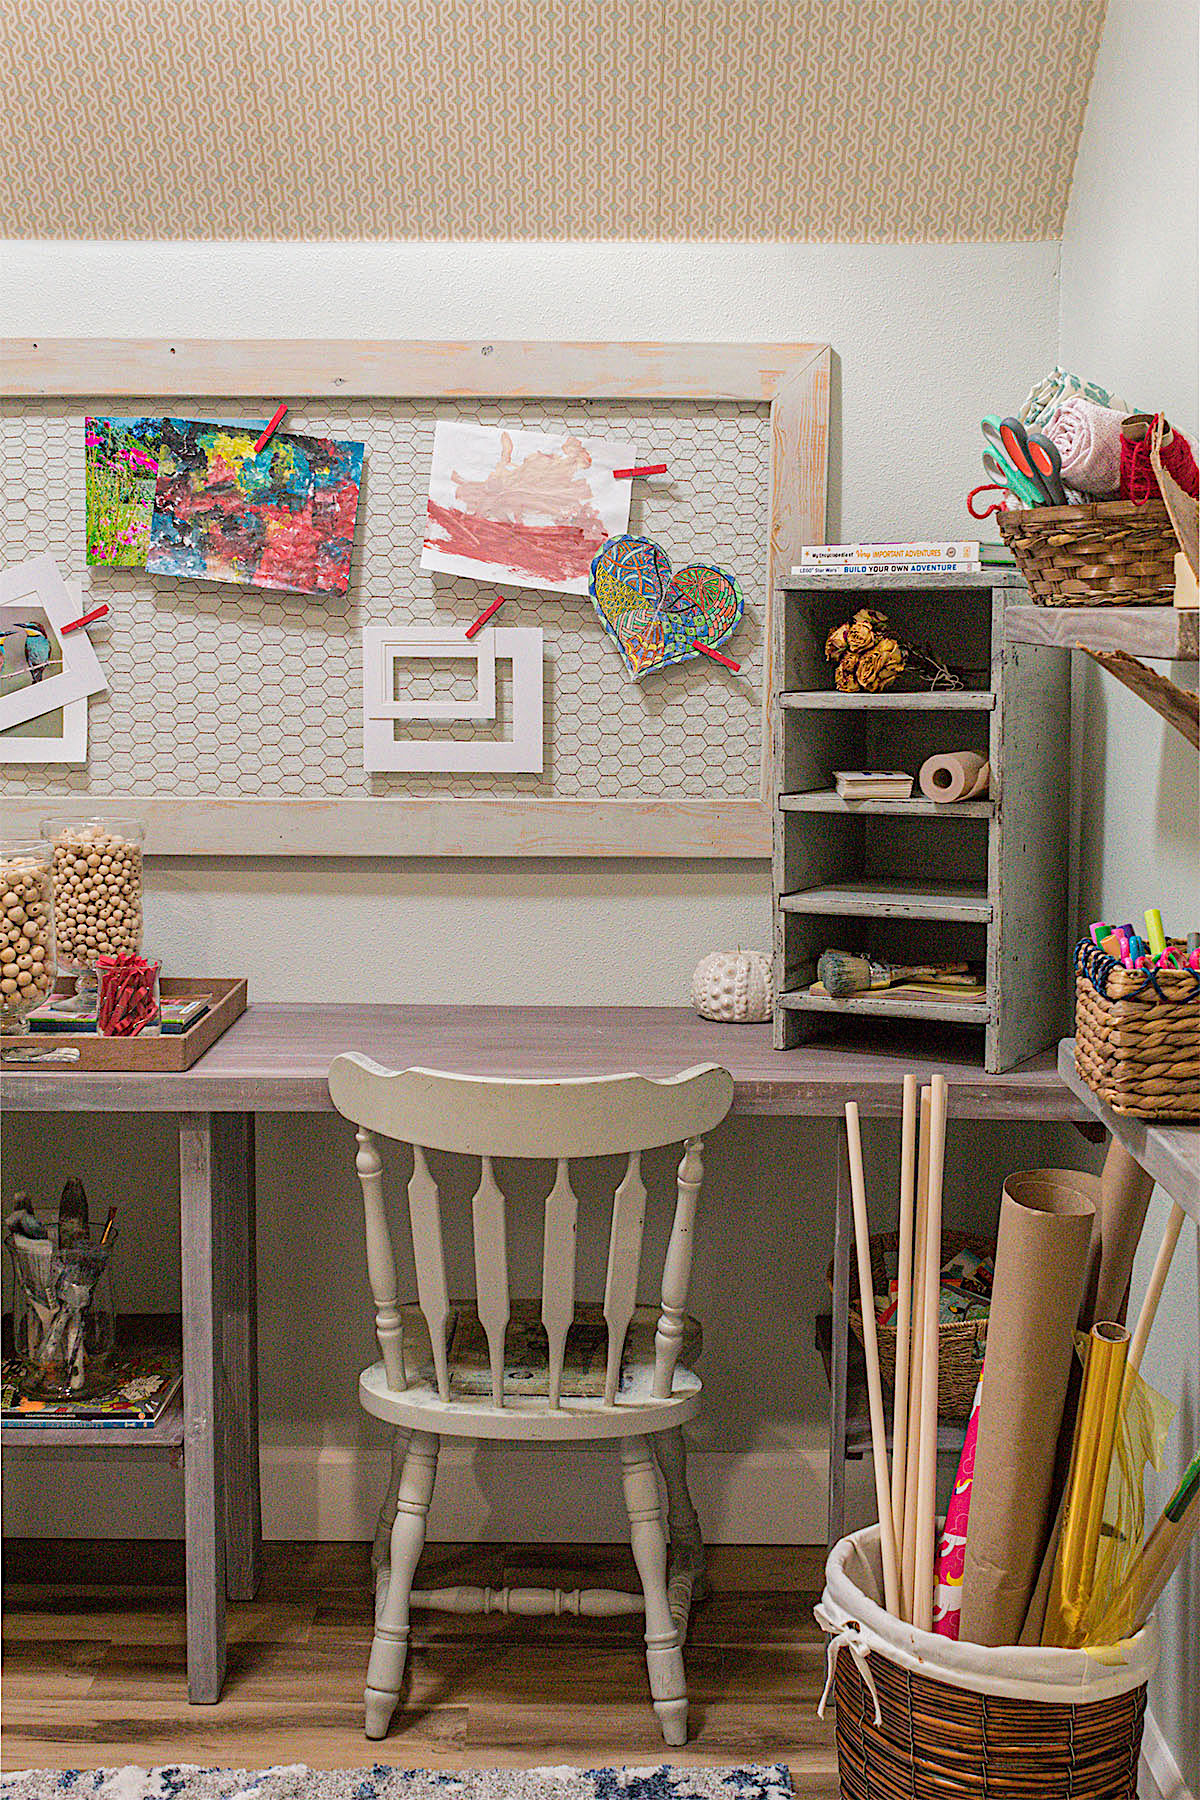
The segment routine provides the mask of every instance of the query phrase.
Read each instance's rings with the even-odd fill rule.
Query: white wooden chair
[[[680,1363],[702,1161],[702,1136],[724,1119],[732,1101],[733,1079],[719,1066],[698,1067],[663,1082],[632,1074],[608,1078],[524,1081],[481,1079],[415,1068],[395,1073],[350,1053],[333,1061],[328,1083],[335,1108],[358,1126],[357,1168],[364,1196],[368,1266],[382,1360],[361,1373],[359,1391],[363,1408],[395,1427],[392,1479],[376,1535],[376,1619],[365,1696],[367,1738],[383,1738],[398,1701],[407,1652],[410,1605],[467,1613],[606,1616],[643,1612],[652,1700],[668,1745],[686,1743],[688,1706],[681,1649],[691,1602],[703,1593],[704,1555],[696,1513],[688,1493],[682,1427],[700,1409],[701,1381]],[[645,1597],[596,1589],[473,1588],[413,1591],[443,1436],[516,1444],[619,1439],[632,1547]],[[532,1393],[505,1370],[505,1331],[510,1319],[505,1202],[493,1172],[492,1157],[551,1159],[558,1167],[545,1206],[540,1317],[548,1338],[545,1393]],[[613,1197],[605,1289],[602,1392],[572,1393],[566,1354],[567,1332],[575,1318],[575,1254],[578,1202],[570,1181],[570,1159],[625,1153],[628,1164]],[[426,1159],[429,1149],[481,1157],[481,1179],[472,1204],[477,1315],[487,1346],[484,1394],[462,1392],[450,1342],[463,1309],[449,1298],[442,1237],[441,1199]],[[653,1336],[643,1322],[638,1356],[636,1300],[647,1194],[640,1173],[641,1151],[681,1140],[685,1145]],[[384,1203],[377,1133],[414,1147],[408,1206],[419,1307],[402,1308]],[[651,1441],[657,1449],[667,1490],[672,1557],[670,1579]]]

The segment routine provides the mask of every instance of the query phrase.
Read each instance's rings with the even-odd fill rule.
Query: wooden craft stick
[[[872,1441],[874,1471],[886,1608],[895,1617],[899,1611],[899,1583],[886,1444],[885,1422],[879,1366],[870,1247],[870,1234],[857,1103],[847,1102],[845,1108],[860,1297]]]
[[[472,639],[493,616],[505,602],[506,596],[499,596],[466,630],[465,635],[467,639]]]
[[[741,664],[727,657],[721,653],[696,639],[693,644],[694,649],[712,660],[721,664],[735,672],[740,672]]]
[[[947,1100],[945,1076],[934,1074],[932,1081],[927,1179],[926,1230],[926,1256],[923,1282],[921,1388],[913,1623],[919,1630],[932,1631],[937,1455],[942,1193]]]
[[[906,1452],[904,1527],[901,1569],[902,1602],[905,1606],[904,1618],[911,1624],[914,1618],[921,1369],[924,1346],[923,1308],[928,1208],[928,1172],[931,1089],[921,1088],[919,1107],[919,1128],[915,1206],[908,1414],[909,1424]]]
[[[898,1215],[898,1249],[892,1469],[892,1510],[897,1543],[903,1545],[908,1418],[913,1249],[914,1192],[918,1095],[916,1075],[910,1071],[904,1076]]]
[[[1130,1340],[1127,1357],[1128,1381],[1139,1370],[1146,1343],[1155,1317],[1165,1282],[1186,1215],[1178,1202],[1173,1202],[1136,1324]]]
[[[281,422],[288,410],[287,403],[281,403],[276,410],[255,443],[254,448],[254,454],[261,452]]]

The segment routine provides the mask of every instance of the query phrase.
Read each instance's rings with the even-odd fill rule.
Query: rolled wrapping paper
[[[990,780],[990,765],[984,757],[972,751],[954,751],[931,756],[922,764],[918,779],[922,793],[932,801],[950,803],[983,796],[987,793]]]
[[[1097,404],[1079,394],[1061,400],[1050,419],[1040,428],[1058,450],[1061,458],[1061,477],[1064,483],[1079,490],[1088,497],[1114,496],[1120,487],[1122,424],[1124,413]]]
[[[963,1578],[959,1639],[995,1646],[1016,1644],[1038,1574],[1051,1520],[1056,1452],[1073,1353],[1074,1333],[1083,1292],[1093,1220],[1100,1197],[1100,1180],[1079,1171],[1050,1169],[1013,1174],[1005,1184],[1002,1197],[986,1356],[987,1375],[980,1406]]]
[[[965,1555],[983,1381],[981,1374],[974,1397],[965,1438],[947,1508],[936,1561],[933,1618],[933,1632],[954,1639],[959,1636]]]
[[[1056,1556],[1042,1635],[1042,1644],[1076,1648],[1084,1639],[1083,1623],[1091,1597],[1117,1424],[1122,1402],[1129,1333],[1123,1325],[1103,1321],[1091,1329]]]

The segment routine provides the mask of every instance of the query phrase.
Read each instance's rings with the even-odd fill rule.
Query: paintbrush
[[[848,998],[860,993],[885,989],[900,982],[919,980],[954,987],[971,981],[966,963],[943,965],[897,965],[878,963],[858,954],[828,949],[820,957],[817,967],[818,979],[831,998]]]

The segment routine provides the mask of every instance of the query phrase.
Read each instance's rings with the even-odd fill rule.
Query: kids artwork
[[[601,625],[615,643],[630,675],[635,678],[704,653],[697,648],[698,644],[714,650],[735,630],[744,610],[744,598],[735,577],[716,567],[693,563],[674,574],[665,551],[649,539],[623,534],[604,544],[591,566],[591,594]]]
[[[636,463],[635,446],[601,439],[438,421],[435,431],[421,568],[483,580],[586,596],[592,561],[605,540],[628,529],[631,482],[614,478],[613,470]]]
[[[346,594],[363,466],[364,444],[277,432],[257,455],[254,449],[261,427],[174,419],[96,417],[85,420],[87,560],[90,565],[142,567],[155,574],[208,579],[315,595]]]
[[[89,566],[146,567],[163,422],[154,418],[96,418],[85,418],[86,561]]]

